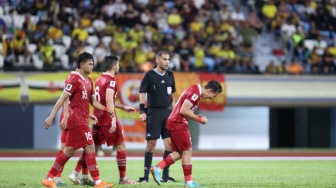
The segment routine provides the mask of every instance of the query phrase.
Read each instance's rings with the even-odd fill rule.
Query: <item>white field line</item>
[[[227,161],[233,160],[231,161],[238,160],[251,160],[255,161],[262,160],[336,160],[336,157],[193,157],[192,160],[224,160],[222,161],[229,160]],[[0,161],[44,161],[55,160],[55,157],[0,157]],[[99,161],[104,161],[113,159],[114,161],[115,157],[97,157],[98,162]],[[142,157],[128,157],[127,160],[144,160],[144,158]],[[162,157],[155,157],[152,159],[157,160],[162,160]],[[78,157],[73,157],[69,160],[78,160]]]

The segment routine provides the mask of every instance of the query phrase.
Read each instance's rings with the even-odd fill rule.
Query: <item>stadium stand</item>
[[[169,0],[165,1],[145,0],[65,0],[64,2],[40,0],[0,0],[0,32],[2,43],[0,50],[2,56],[0,60],[1,69],[5,71],[17,70],[56,71],[73,70],[76,57],[79,53],[86,51],[93,54],[97,61],[95,69],[100,71],[101,55],[115,54],[120,56],[123,62],[121,71],[143,71],[142,67],[153,59],[153,54],[162,49],[170,52],[172,57],[171,68],[176,71],[197,71],[248,74],[281,74],[276,71],[272,73],[265,71],[272,61],[273,66],[287,70],[294,61],[298,63],[303,67],[304,71],[296,74],[335,74],[335,68],[336,46],[334,45],[336,9],[336,0],[330,0],[205,0]]]

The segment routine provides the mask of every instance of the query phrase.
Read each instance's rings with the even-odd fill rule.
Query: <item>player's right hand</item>
[[[53,119],[54,118],[49,117],[45,119],[47,120],[44,121],[44,127],[47,129],[52,125]]]
[[[200,122],[202,124],[206,124],[208,120],[205,116],[202,116],[202,118]]]
[[[114,110],[112,109],[108,109],[108,111],[107,111],[110,115],[112,119],[114,116]]]
[[[111,133],[115,132],[116,128],[116,118],[113,118],[112,120],[112,124],[110,129],[109,132],[110,133]]]
[[[63,118],[61,121],[60,125],[59,126],[61,130],[62,130],[66,129],[67,123],[67,118]]]
[[[143,122],[145,122],[147,117],[146,113],[141,113],[140,116],[140,120]]]

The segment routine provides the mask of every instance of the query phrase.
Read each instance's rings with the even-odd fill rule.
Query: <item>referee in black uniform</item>
[[[170,57],[168,52],[163,51],[159,51],[156,56],[156,68],[147,72],[144,77],[141,83],[139,92],[140,92],[139,102],[140,102],[140,121],[146,121],[146,137],[147,143],[144,160],[144,177],[140,177],[138,182],[148,182],[148,177],[150,168],[152,164],[153,153],[156,147],[157,140],[161,136],[163,140],[165,149],[163,156],[163,159],[170,154],[172,150],[171,142],[169,134],[165,127],[166,122],[175,104],[175,101],[173,93],[176,92],[175,81],[174,76],[172,72],[168,70],[169,60]],[[163,169],[162,182],[176,182],[173,178],[169,177],[169,169]],[[145,99],[147,93],[147,111],[145,108]]]

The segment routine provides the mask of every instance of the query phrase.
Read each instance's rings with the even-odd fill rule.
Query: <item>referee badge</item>
[[[171,87],[167,87],[167,91],[168,95],[171,95],[172,91],[172,88]]]

